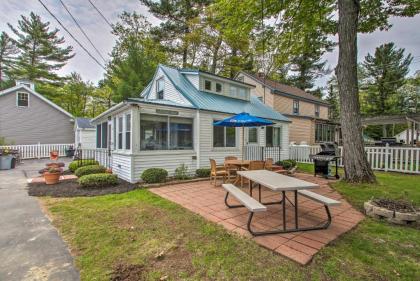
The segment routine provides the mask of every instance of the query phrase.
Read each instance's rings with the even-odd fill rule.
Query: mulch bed
[[[31,196],[35,196],[42,197],[40,196],[63,197],[94,196],[123,193],[137,189],[142,187],[139,185],[126,182],[127,181],[119,180],[119,185],[100,188],[81,188],[77,182],[77,180],[66,180],[54,185],[47,185],[44,183],[29,183],[28,186],[29,186],[28,193]]]
[[[376,206],[388,209],[388,210],[395,211],[403,213],[407,213],[416,212],[416,208],[409,202],[402,200],[396,200],[381,198],[376,198],[378,199],[373,199],[372,201]]]

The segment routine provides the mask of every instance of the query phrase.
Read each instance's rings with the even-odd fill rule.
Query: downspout
[[[196,168],[199,169],[200,167],[200,153],[201,155],[200,138],[201,131],[200,122],[200,112],[197,108],[196,120],[197,118],[196,125],[197,129],[196,130],[196,135],[197,133],[195,145],[196,147]]]

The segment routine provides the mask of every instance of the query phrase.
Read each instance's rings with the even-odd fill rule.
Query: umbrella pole
[[[244,126],[242,126],[242,160],[246,160],[244,158],[244,133],[245,135],[244,130]]]

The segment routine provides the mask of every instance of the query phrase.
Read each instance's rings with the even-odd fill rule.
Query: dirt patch
[[[118,264],[114,269],[111,275],[110,281],[134,281],[145,280],[144,275],[143,277],[144,269],[142,265],[124,264]]]
[[[382,198],[372,199],[372,203],[379,207],[385,208],[392,211],[397,211],[403,213],[409,213],[416,212],[416,208],[409,202],[402,200],[395,200]]]
[[[28,186],[29,186],[28,193],[31,196],[35,196],[42,197],[40,196],[63,197],[95,196],[110,194],[114,194],[123,193],[134,190],[140,188],[140,186],[136,184],[132,184],[120,179],[118,185],[114,186],[110,186],[101,188],[81,188],[76,180],[66,180],[54,185],[47,185],[44,183],[29,183]]]

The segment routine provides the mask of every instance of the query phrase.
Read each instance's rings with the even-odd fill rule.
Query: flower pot
[[[11,155],[4,155],[0,156],[0,170],[7,170],[12,168],[12,160],[13,156]]]
[[[44,175],[45,183],[48,185],[56,184],[60,181],[59,180],[61,173],[57,172],[55,173],[45,172]]]

